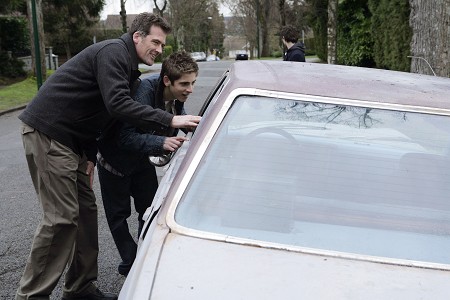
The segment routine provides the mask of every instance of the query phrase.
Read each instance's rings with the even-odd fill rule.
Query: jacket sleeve
[[[157,127],[150,132],[145,132],[128,123],[125,123],[120,127],[118,137],[118,144],[121,149],[147,155],[153,155],[155,156],[164,154],[165,151],[163,147],[165,136],[155,135],[155,131],[161,132]],[[153,108],[157,101],[158,82],[159,76],[155,74],[150,76],[142,81],[136,91],[133,95],[134,101],[144,104],[146,107]]]
[[[150,131],[156,127],[162,130],[166,130],[170,125],[173,116],[163,110],[144,105],[133,100],[131,96],[130,89],[131,65],[132,63],[126,46],[119,43],[112,43],[98,51],[96,56],[95,67],[96,76],[102,95],[105,106],[111,116],[125,122],[133,125],[144,130]]]
[[[150,133],[144,133],[140,132],[137,128],[129,124],[124,124],[119,132],[118,139],[118,144],[120,148],[126,150],[143,154],[156,156],[164,154],[166,152],[163,148],[164,141],[166,137],[162,136],[154,135]]]

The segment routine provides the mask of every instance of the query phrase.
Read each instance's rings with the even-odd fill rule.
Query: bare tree
[[[285,8],[286,0],[279,0],[278,3],[278,5],[280,13],[280,27],[282,27],[286,25],[286,13]]]
[[[178,49],[184,49],[188,51],[207,51],[209,41],[211,32],[211,19],[208,17],[212,17],[211,13],[212,1],[210,0],[172,0],[169,2],[170,6],[170,19],[173,30],[173,33],[178,45]]]
[[[122,32],[125,33],[127,32],[127,15],[125,6],[126,2],[126,0],[120,0],[121,6],[120,14],[121,18],[122,28]]]
[[[450,77],[450,19],[450,0],[436,0],[432,1],[410,0],[410,6],[411,10],[410,19],[410,24],[413,30],[413,35],[411,43],[411,72],[425,74],[433,74],[433,70],[439,76]]]
[[[328,40],[328,56],[327,58],[328,64],[337,64],[337,16],[338,0],[329,0],[328,3]]]
[[[155,7],[156,10],[158,15],[163,16],[165,10],[167,6],[167,0],[164,0],[162,8],[159,8],[159,5],[157,4],[157,0],[153,0]]]

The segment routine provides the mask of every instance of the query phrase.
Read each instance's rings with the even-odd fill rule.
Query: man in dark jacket
[[[98,271],[97,259],[98,255],[97,216],[96,202],[92,187],[96,157],[96,139],[104,128],[115,118],[128,122],[144,130],[176,128],[197,125],[201,118],[197,116],[187,116],[183,119],[174,119],[171,113],[135,102],[130,95],[130,87],[140,75],[138,63],[152,65],[155,59],[163,50],[167,34],[172,30],[165,19],[149,13],[138,14],[129,31],[120,38],[101,42],[88,47],[61,66],[43,85],[36,96],[19,117],[23,121],[22,137],[29,169],[33,183],[43,210],[43,217],[35,233],[30,254],[16,294],[16,299],[48,299],[67,265],[68,267],[63,286],[63,299],[117,299],[116,295],[100,292],[94,283],[97,279]]]
[[[299,37],[299,33],[295,27],[290,25],[285,25],[281,30],[280,35],[282,39],[283,44],[286,46],[287,50],[284,56],[284,61],[290,61],[305,62],[305,47],[303,43],[298,41]]]
[[[136,257],[137,245],[129,230],[127,220],[131,214],[131,197],[133,198],[134,206],[138,214],[138,235],[140,235],[144,222],[142,218],[146,210],[151,204],[158,186],[157,176],[155,167],[149,163],[149,156],[156,156],[177,150],[187,138],[176,135],[177,131],[172,128],[161,130],[157,128],[152,132],[145,132],[129,124],[117,123],[98,140],[99,151],[97,155],[102,198],[109,227],[122,260],[118,267],[118,272],[123,275],[127,275]],[[181,51],[172,54],[163,61],[160,74],[150,76],[142,80],[134,97],[137,102],[167,111],[177,118],[184,114],[184,103],[192,92],[198,73],[198,65],[187,52]]]

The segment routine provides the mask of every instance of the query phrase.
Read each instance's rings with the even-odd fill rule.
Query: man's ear
[[[138,32],[134,32],[132,37],[133,37],[134,44],[136,45],[140,42],[141,34]]]
[[[163,78],[163,82],[165,86],[169,86],[171,84],[170,80],[167,75],[164,75]]]

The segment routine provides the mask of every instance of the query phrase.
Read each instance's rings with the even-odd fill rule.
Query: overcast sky
[[[147,11],[152,11],[154,7],[153,0],[126,0],[125,6],[127,14],[135,14]],[[106,19],[108,14],[114,14],[118,15],[120,12],[120,0],[105,0],[105,4],[104,9],[101,14],[101,19]],[[230,14],[228,9],[222,6],[221,7],[221,11],[226,17]]]

